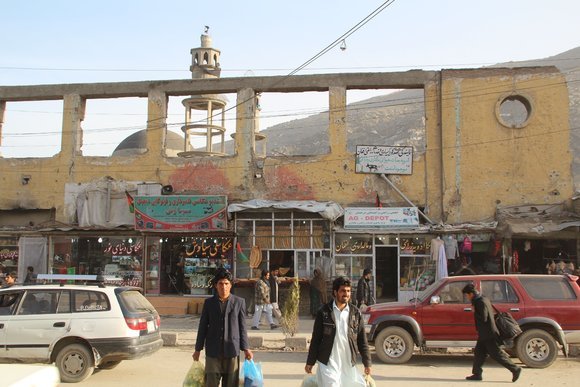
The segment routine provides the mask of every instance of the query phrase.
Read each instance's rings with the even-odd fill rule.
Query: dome
[[[146,129],[139,131],[132,134],[123,140],[114,150],[112,156],[130,156],[146,153]],[[178,153],[183,151],[184,147],[184,137],[172,131],[166,131],[166,140],[165,153],[171,157],[177,157]]]

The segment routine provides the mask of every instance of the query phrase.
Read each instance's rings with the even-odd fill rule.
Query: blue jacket
[[[226,307],[224,320],[221,322],[220,302],[217,295],[205,300],[203,309],[199,324],[195,349],[196,351],[200,351],[205,347],[207,356],[216,358],[220,356],[220,338],[223,331],[224,342],[223,353],[222,357],[227,358],[233,358],[238,356],[241,350],[249,349],[245,320],[245,313],[246,307],[245,300],[232,294],[231,294]]]

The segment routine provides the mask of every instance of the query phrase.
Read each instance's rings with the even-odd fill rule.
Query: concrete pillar
[[[147,152],[153,155],[165,156],[163,152],[166,135],[166,124],[168,99],[166,93],[155,89],[151,89],[148,94],[148,108],[147,131]]]
[[[6,102],[4,101],[0,101],[0,148],[2,145],[2,133],[4,119],[4,115],[6,106]],[[0,150],[0,157],[2,157],[1,147]]]
[[[345,154],[347,151],[347,141],[346,118],[346,87],[329,87],[329,136],[330,152],[333,154]]]
[[[255,120],[256,107],[256,96],[253,89],[246,88],[238,91],[237,96],[236,119],[236,133],[235,137],[236,141],[235,146],[236,154],[240,157],[247,157],[249,161],[253,158],[255,151],[255,142],[254,129],[256,124]]]
[[[77,156],[81,156],[82,154],[81,150],[83,139],[83,134],[81,124],[84,118],[85,110],[85,101],[79,94],[69,94],[64,96],[63,117],[61,141],[61,148],[60,153],[63,159],[73,159]]]

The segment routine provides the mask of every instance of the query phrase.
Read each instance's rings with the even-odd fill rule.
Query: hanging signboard
[[[192,230],[202,231],[225,230],[227,225],[227,200],[226,196],[177,195],[168,195],[164,196],[136,196],[134,201],[135,225],[135,230],[156,231],[188,231]]]
[[[379,208],[363,208],[353,207],[345,209],[344,220],[344,227],[350,229],[400,228],[405,227],[415,227],[419,225],[418,209],[415,207],[401,207]]]
[[[396,174],[412,174],[413,150],[412,146],[377,146],[357,145],[356,149],[355,170],[358,173]]]

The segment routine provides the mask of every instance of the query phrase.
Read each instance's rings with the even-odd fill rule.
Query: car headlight
[[[367,313],[363,314],[362,315],[363,321],[365,325],[368,325],[368,323],[370,319],[370,314],[365,314]]]

